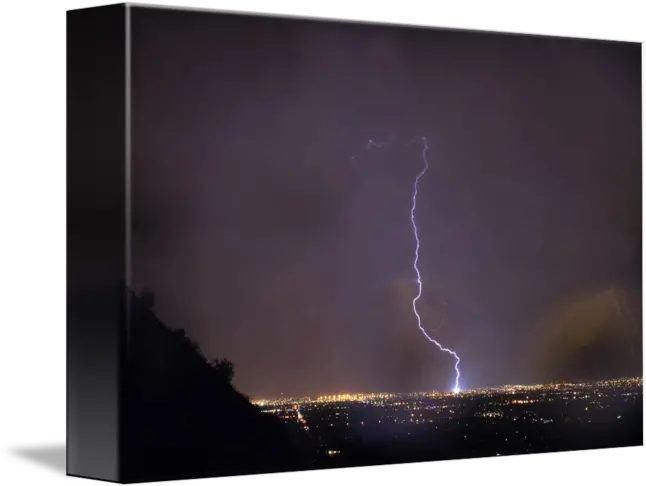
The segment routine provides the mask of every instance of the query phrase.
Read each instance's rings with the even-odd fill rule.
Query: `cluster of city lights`
[[[396,441],[456,433],[455,438],[465,442],[465,447],[478,448],[477,437],[482,427],[491,427],[493,449],[487,453],[502,455],[552,450],[541,434],[548,436],[560,433],[560,427],[583,426],[587,424],[606,424],[610,421],[621,424],[626,421],[627,412],[642,396],[643,378],[624,378],[593,383],[554,383],[539,385],[510,385],[493,388],[467,390],[459,394],[435,392],[397,393],[345,393],[325,395],[317,397],[281,398],[277,400],[258,400],[254,402],[264,412],[274,416],[307,435],[309,440],[317,441],[329,460],[336,460],[340,454],[347,455],[346,442],[366,436]],[[537,426],[544,430],[537,435],[532,435]]]
[[[361,402],[374,405],[387,404],[394,406],[411,404],[411,400],[436,399],[449,399],[457,397],[457,393],[432,391],[430,392],[400,393],[351,393],[333,394],[316,397],[296,397],[273,399],[265,399],[253,400],[253,404],[263,407],[282,407],[298,405],[324,405],[346,403]],[[611,380],[605,380],[593,383],[555,383],[528,385],[507,385],[499,387],[483,388],[477,388],[469,390],[462,390],[459,395],[463,398],[499,395],[514,395],[538,392],[546,392],[563,391],[576,395],[578,390],[598,390],[604,388],[614,389],[621,388],[634,388],[643,387],[643,378],[623,378]],[[527,397],[525,401],[518,399],[511,403],[531,403]]]

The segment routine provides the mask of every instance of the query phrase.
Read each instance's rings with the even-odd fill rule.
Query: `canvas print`
[[[71,47],[70,89],[98,101],[69,107],[80,122],[69,134],[82,162],[68,180],[78,212],[78,278],[97,279],[112,299],[103,300],[80,283],[69,301],[83,334],[70,347],[100,350],[70,361],[69,373],[79,373],[113,351],[115,372],[92,382],[93,393],[115,394],[115,419],[95,426],[118,431],[117,440],[93,458],[114,454],[113,480],[133,482],[501,456],[642,445],[641,118],[641,45],[637,43],[484,32],[129,5],[106,8],[113,21],[68,21],[73,32],[90,37],[100,26],[117,37]],[[101,400],[82,402],[83,385],[71,385],[67,419],[74,423]],[[80,448],[67,454],[72,475],[91,461]],[[109,235],[99,209],[112,208],[122,217]],[[123,251],[110,267],[99,249],[103,245]],[[88,425],[69,429],[70,448],[76,434],[98,433]],[[113,132],[118,149],[95,141]],[[94,335],[89,321],[115,327]],[[123,97],[108,95],[110,75]],[[108,120],[123,121],[112,132]]]

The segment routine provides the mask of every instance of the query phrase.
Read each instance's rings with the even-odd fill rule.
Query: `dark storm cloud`
[[[557,378],[582,379],[590,380],[624,375],[641,369],[642,340],[640,323],[630,307],[628,293],[624,290],[612,287],[596,293],[575,297],[557,305],[539,319],[534,328],[534,333],[530,335],[533,342],[533,355],[529,361],[536,379],[548,380]],[[602,361],[599,355],[606,357]]]
[[[134,8],[132,16],[132,62],[134,279],[137,286],[150,285],[158,293],[158,313],[169,325],[186,328],[210,357],[226,355],[236,363],[238,388],[253,395],[317,393],[353,390],[444,388],[450,385],[453,361],[419,335],[409,302],[415,292],[412,265],[413,242],[409,218],[412,181],[422,166],[420,146],[391,146],[351,161],[370,138],[428,136],[431,167],[420,185],[418,220],[422,245],[420,268],[426,282],[420,308],[433,329],[446,299],[446,324],[436,335],[461,354],[466,386],[533,379],[521,362],[537,317],[573,295],[594,294],[614,283],[639,295],[641,251],[640,45],[286,20]],[[609,351],[595,355],[603,363]]]

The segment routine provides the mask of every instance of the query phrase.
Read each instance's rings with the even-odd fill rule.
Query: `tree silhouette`
[[[229,359],[225,358],[221,359],[217,358],[213,360],[212,359],[211,364],[216,371],[230,383],[232,382],[234,376],[235,368],[233,363]]]

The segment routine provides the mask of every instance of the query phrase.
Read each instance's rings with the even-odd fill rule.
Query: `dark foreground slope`
[[[189,340],[183,332],[169,329],[155,315],[151,300],[131,294],[129,331],[125,337],[125,362],[123,367],[122,424],[122,477],[125,482],[131,482],[282,471],[313,467],[313,458],[307,437],[275,417],[264,414],[235,389],[204,357],[197,346]]]

